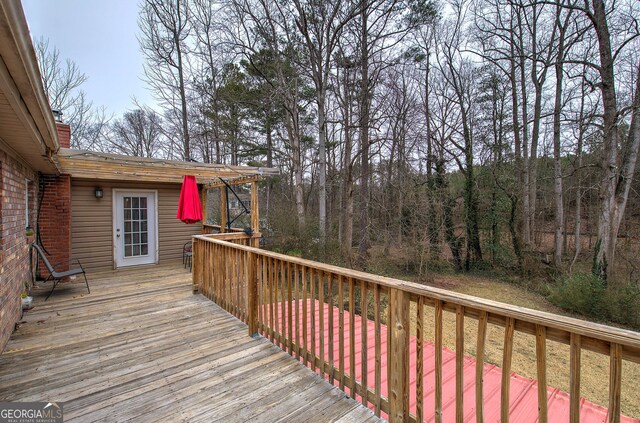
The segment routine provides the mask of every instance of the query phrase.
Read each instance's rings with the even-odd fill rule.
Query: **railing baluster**
[[[229,251],[230,261],[229,282],[231,293],[230,297],[230,301],[232,313],[238,319],[237,301],[236,297],[237,293],[237,285],[236,278],[237,280],[236,269],[236,251],[230,248]]]
[[[259,306],[258,293],[259,292],[256,263],[256,257],[254,253],[246,253],[247,273],[248,313],[248,325],[249,335],[254,337],[258,332],[259,323],[258,310]]]
[[[287,342],[286,338],[287,334],[286,305],[285,303],[286,299],[286,280],[284,264],[283,260],[279,260],[279,278],[278,278],[280,285],[280,299],[279,304],[281,315],[281,328],[280,326],[281,336],[280,340],[281,344],[280,346],[286,353],[287,349]]]
[[[475,383],[476,387],[476,421],[480,423],[484,422],[484,403],[483,396],[484,374],[484,358],[488,315],[486,311],[481,311],[478,323],[477,345],[476,352],[476,379]]]
[[[345,363],[344,334],[345,327],[344,322],[344,283],[343,276],[339,274],[338,279],[338,291],[339,313],[339,358],[340,380],[340,389],[345,391]]]
[[[442,315],[443,317],[443,306],[442,301],[436,299],[435,304],[435,421],[438,423],[442,423],[442,358],[443,336]]]
[[[571,332],[570,339],[570,423],[578,423],[580,420],[580,372],[581,350],[581,336]]]
[[[295,303],[295,335],[296,355],[297,359],[300,359],[301,352],[301,348],[299,334],[300,319],[299,300],[299,272],[298,265],[294,264],[293,270],[294,274],[294,283],[295,287],[294,291]]]
[[[302,266],[302,271],[303,297],[303,301],[302,305],[303,309],[302,313],[303,319],[303,323],[302,327],[303,331],[303,342],[304,350],[303,348],[304,365],[307,366],[308,360],[308,353],[307,320],[307,287],[306,266]]]
[[[319,309],[319,363],[320,373],[322,376],[325,372],[325,367],[324,365],[325,361],[324,357],[325,337],[324,328],[325,330],[324,319],[324,271],[317,271],[318,281],[318,293],[319,301],[318,299]]]
[[[622,368],[622,345],[614,343],[610,343],[610,366],[609,399],[609,423],[620,423],[621,403],[621,390]]]
[[[278,316],[276,299],[277,293],[276,285],[275,272],[276,261],[273,257],[269,261],[269,274],[270,296],[270,316],[271,324],[270,322],[271,332],[271,341],[277,345],[277,325],[278,321],[277,316]]]
[[[230,258],[227,260],[226,273],[226,283],[228,287],[227,304],[228,308],[227,310],[232,314],[234,314],[233,303],[233,285],[232,274],[233,270],[232,249],[227,247],[225,253],[227,258],[228,257]]]
[[[376,416],[380,417],[381,399],[381,326],[380,315],[381,311],[380,306],[380,286],[376,283],[374,286],[374,307],[375,329],[375,400],[374,409]]]
[[[222,287],[222,303],[220,304],[224,309],[228,311],[227,284],[227,269],[228,261],[226,255],[226,246],[223,246],[220,250],[221,259],[220,266],[220,276]]]
[[[316,336],[316,315],[315,311],[316,305],[316,293],[315,272],[313,268],[309,269],[310,292],[311,300],[310,304],[311,310],[311,325],[310,330],[311,352],[311,368],[315,373],[316,367],[316,344],[315,340]]]
[[[239,277],[238,272],[237,254],[237,250],[231,248],[230,252],[231,258],[231,269],[230,282],[232,289],[232,296],[231,298],[235,317],[240,319],[239,301],[238,294]]]
[[[240,254],[242,260],[242,264],[241,268],[243,273],[243,285],[240,289],[240,292],[242,300],[243,315],[243,319],[245,323],[249,324],[249,297],[248,295],[251,283],[249,276],[249,253],[242,250],[238,250]]]
[[[464,399],[463,395],[464,391],[464,316],[464,308],[459,304],[456,308],[456,344],[455,348],[456,354],[456,423],[462,423],[464,419]]]
[[[291,263],[287,262],[286,274],[287,286],[287,296],[288,318],[288,336],[289,354],[293,356],[294,355],[293,346],[293,314],[292,310],[293,306],[292,295],[292,286]]]
[[[536,325],[536,362],[537,370],[538,392],[538,407],[539,423],[547,423],[548,418],[547,401],[548,403],[547,392],[546,363],[546,328],[540,325]]]
[[[258,280],[258,302],[259,306],[258,315],[258,333],[264,336],[263,328],[264,296],[264,292],[263,265],[263,256],[257,254],[256,257],[257,274]]]
[[[212,285],[213,301],[218,304],[220,303],[219,287],[218,276],[218,258],[217,249],[220,247],[216,244],[211,244],[211,258],[212,263],[211,276]],[[194,274],[196,273],[196,269],[194,266],[193,269]],[[198,240],[198,242],[203,243],[203,241]]]
[[[236,292],[236,303],[238,319],[245,321],[244,315],[242,295],[242,285],[243,277],[242,272],[243,268],[241,259],[240,250],[234,250],[235,266],[234,279],[235,277],[234,285]]]
[[[334,349],[334,329],[333,296],[333,274],[329,273],[327,274],[328,294],[327,302],[328,306],[328,327],[329,331],[328,336],[328,354],[330,374],[329,375],[329,383],[333,384],[335,376]]]
[[[507,423],[508,423],[510,415],[509,413],[510,405],[510,383],[511,377],[510,373],[511,369],[511,364],[513,345],[513,339],[515,326],[515,322],[513,318],[506,318],[505,327],[505,331],[503,349],[502,377],[501,390],[501,421]]]
[[[279,292],[279,260],[275,259],[273,261],[273,270],[272,268],[273,275],[274,309],[275,320],[274,325],[276,340],[276,345],[281,348],[281,341],[282,339],[280,323],[280,316],[281,310],[277,309],[280,305]]]
[[[417,422],[422,423],[424,419],[424,409],[423,405],[424,401],[424,333],[423,327],[424,321],[424,298],[419,295],[417,303],[416,340],[416,418]]]
[[[349,327],[350,349],[350,375],[351,386],[350,388],[351,396],[354,400],[356,397],[356,380],[355,357],[355,309],[354,286],[353,278],[349,277],[348,279],[349,289]]]
[[[361,281],[361,286],[360,290],[361,296],[361,363],[361,381],[363,389],[362,396],[362,404],[367,406],[368,402],[367,363],[368,359],[367,355],[368,351],[367,345],[368,337],[368,312],[367,308],[368,304],[368,295],[367,284],[365,281]]]

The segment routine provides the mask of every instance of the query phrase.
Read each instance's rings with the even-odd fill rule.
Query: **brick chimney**
[[[70,127],[68,124],[60,122],[56,122],[56,125],[60,147],[65,148],[70,148]]]

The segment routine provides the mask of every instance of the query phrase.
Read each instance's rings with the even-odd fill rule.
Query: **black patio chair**
[[[192,241],[189,241],[183,245],[183,264],[185,269],[187,265],[189,265],[190,269],[191,272],[192,268]]]
[[[71,276],[82,274],[84,277],[88,293],[90,293],[90,289],[88,283],[85,270],[78,259],[75,260],[79,267],[62,272],[57,272],[51,264],[47,258],[44,252],[40,246],[35,244],[31,244],[31,247],[35,250],[42,260],[50,274],[45,281],[53,280],[53,288],[47,296],[45,302],[51,295],[60,281],[65,278]]]

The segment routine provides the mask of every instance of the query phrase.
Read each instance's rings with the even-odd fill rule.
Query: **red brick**
[[[66,148],[70,148],[70,126],[67,124],[59,122],[56,122],[57,131],[58,135],[58,140],[61,147]]]
[[[33,170],[28,168],[0,149],[0,272],[1,276],[0,281],[0,351],[3,350],[16,323],[20,317],[20,295],[24,288],[24,282],[30,280],[29,252],[25,230],[26,224],[25,195],[28,188],[30,201],[29,216],[30,225],[35,227],[38,180],[38,175]],[[32,181],[27,188],[26,182],[27,178]]]

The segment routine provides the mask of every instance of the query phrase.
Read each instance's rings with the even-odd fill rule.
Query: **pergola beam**
[[[248,183],[259,182],[263,179],[262,176],[247,176],[243,177],[239,177],[218,182],[203,185],[206,188],[222,188],[227,185],[231,185],[231,186],[244,184]]]

